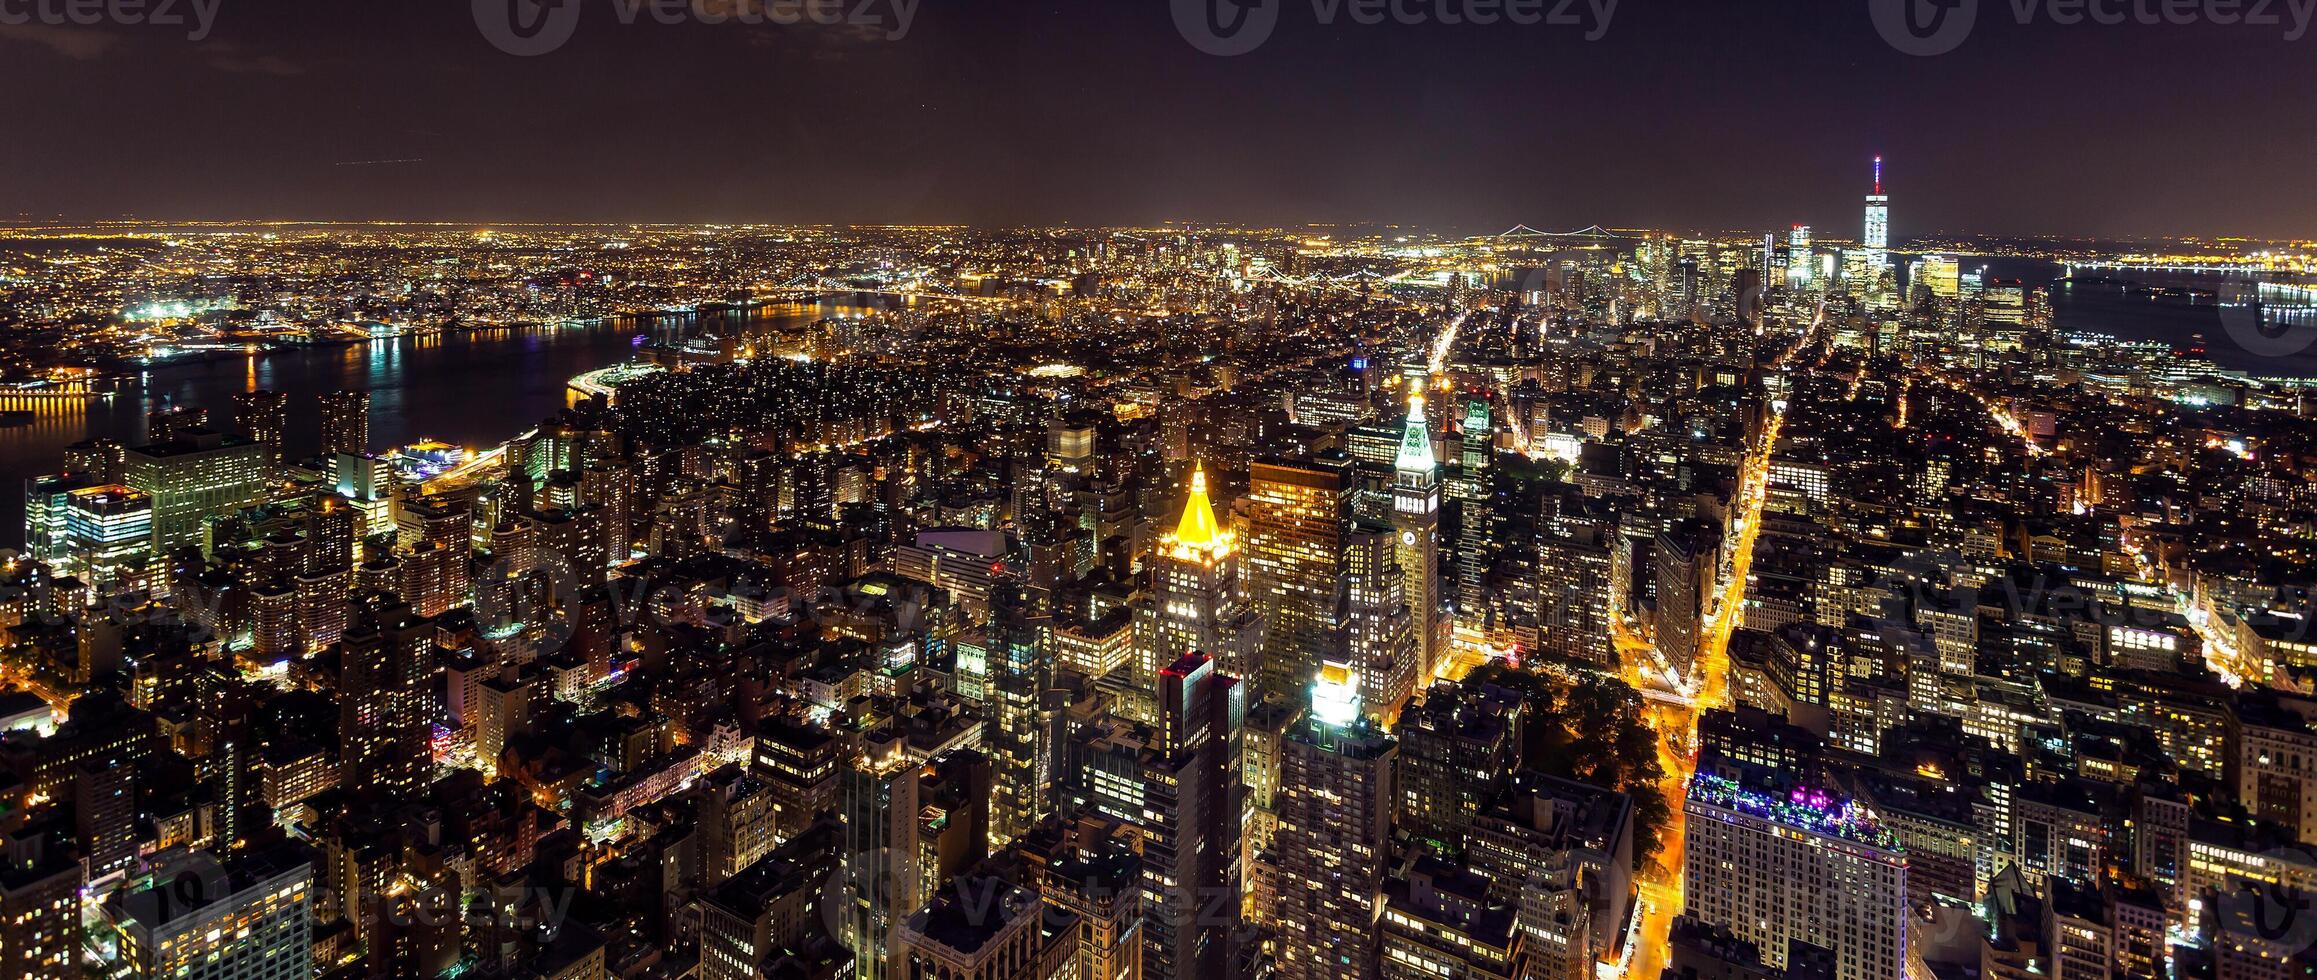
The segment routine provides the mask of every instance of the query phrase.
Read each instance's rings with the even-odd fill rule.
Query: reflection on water
[[[2217,298],[2239,295],[2276,276],[2217,273],[2091,269],[2078,270],[2077,278],[2068,279],[2065,267],[2051,261],[2002,257],[1963,256],[1959,261],[1965,271],[1983,269],[1990,279],[2021,280],[2030,286],[2050,286],[2055,326],[2060,332],[2101,334],[2126,340],[2164,343],[2183,349],[2195,346],[2200,335],[2210,360],[2221,367],[2268,377],[2317,377],[2317,351],[2276,352],[2273,346],[2252,350],[2232,336],[2222,321],[2222,305]],[[1915,257],[1894,255],[1894,261],[1906,262]],[[2169,291],[2160,295],[2146,287],[2159,287]]]
[[[22,542],[22,480],[59,469],[65,447],[87,438],[108,437],[134,446],[146,440],[146,414],[168,405],[207,408],[216,427],[233,423],[233,395],[254,389],[272,389],[289,395],[288,454],[295,459],[319,447],[318,396],[346,388],[370,390],[372,447],[381,450],[429,437],[477,449],[494,446],[564,406],[565,385],[572,376],[631,358],[639,333],[666,341],[739,325],[752,330],[789,329],[832,314],[865,312],[865,306],[826,303],[762,307],[744,320],[713,315],[621,320],[559,326],[517,327],[383,339],[355,345],[309,348],[170,365],[148,371],[142,386],[129,386],[108,400],[24,405],[33,415],[30,424],[0,430],[0,543]]]

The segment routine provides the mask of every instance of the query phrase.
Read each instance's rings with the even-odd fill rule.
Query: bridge
[[[78,405],[114,399],[116,392],[108,389],[97,389],[87,380],[75,380],[58,383],[42,383],[18,386],[0,386],[0,410],[33,410],[69,405]]]
[[[2160,260],[2135,261],[2121,260],[2110,261],[2074,260],[2060,263],[2065,277],[2073,278],[2077,269],[2116,271],[2139,271],[2256,276],[2270,274],[2317,274],[2317,269],[2300,260],[2272,263],[2245,263]]]
[[[1522,223],[1493,236],[1470,240],[1476,243],[1483,242],[1534,240],[1562,241],[1573,240],[1600,243],[1620,242],[1633,240],[1628,236],[1619,235],[1596,224],[1576,231],[1558,233],[1541,231]]]

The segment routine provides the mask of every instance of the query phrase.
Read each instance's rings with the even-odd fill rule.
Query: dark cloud
[[[211,51],[207,64],[221,71],[238,73],[268,75],[279,77],[300,76],[306,72],[305,67],[279,55],[265,54],[250,55],[228,50]]]
[[[0,24],[0,45],[29,45],[38,47],[65,58],[80,61],[95,60],[118,48],[121,39],[117,36],[81,27],[29,23],[25,24]]]
[[[1903,54],[1878,35],[1865,0],[1756,4],[1623,0],[1597,42],[1588,26],[1318,24],[1312,0],[1280,0],[1277,28],[1252,54],[1214,58],[1185,41],[1166,1],[937,0],[918,7],[904,37],[863,25],[658,23],[649,13],[621,17],[620,0],[582,0],[570,41],[538,57],[510,57],[478,31],[470,4],[233,0],[208,39],[0,28],[0,83],[20,94],[0,156],[0,212],[105,216],[1034,223],[1187,220],[1404,222],[1467,231],[1602,224],[1736,230],[1813,223],[1826,238],[1855,233],[1871,155],[1887,156],[1895,233],[2317,235],[2317,199],[2292,193],[2317,141],[2308,94],[2317,78],[2317,48],[2256,27],[2020,26],[1991,1],[1967,42],[1938,58]],[[335,167],[339,161],[420,159],[426,166]],[[120,153],[120,133],[134,133],[140,153]]]

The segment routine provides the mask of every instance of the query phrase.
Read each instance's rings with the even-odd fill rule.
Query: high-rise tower
[[[897,962],[903,952],[893,940],[901,924],[923,903],[918,862],[920,764],[913,764],[906,752],[906,738],[890,729],[876,729],[866,735],[863,755],[839,773],[844,822],[842,907],[837,914],[841,940],[855,954],[854,975],[859,980],[886,980],[903,974]]]
[[[1402,563],[1401,532],[1393,525],[1357,518],[1347,524],[1342,553],[1343,600],[1340,615],[1343,633],[1342,661],[1351,664],[1360,679],[1360,695],[1378,719],[1391,719],[1419,687],[1418,677],[1427,671],[1414,624]]]
[[[1377,935],[1384,876],[1388,863],[1397,741],[1362,715],[1357,674],[1347,664],[1325,664],[1311,689],[1310,709],[1281,742],[1279,826],[1271,845],[1258,860],[1256,918],[1276,942],[1276,975],[1284,980],[1366,980],[1377,976]]]
[[[342,751],[348,784],[381,791],[394,800],[410,799],[425,788],[432,769],[431,724],[436,714],[435,688],[429,683],[434,671],[433,622],[400,602],[372,609],[344,633],[339,649],[341,676],[339,691]]]
[[[135,448],[126,453],[123,483],[151,499],[152,548],[158,552],[200,543],[205,519],[241,509],[258,501],[272,480],[266,446],[249,440],[198,431],[187,439]]]
[[[1244,569],[1252,602],[1263,618],[1264,638],[1260,647],[1259,696],[1280,703],[1290,703],[1340,645],[1337,598],[1348,494],[1342,469],[1310,461],[1258,460],[1251,464],[1251,485],[1245,523],[1247,537]]]
[[[260,389],[234,395],[236,426],[242,436],[268,447],[269,466],[278,468],[283,460],[283,446],[287,424],[288,410],[287,396],[279,392]]]
[[[1808,289],[1814,284],[1815,262],[1814,258],[1813,229],[1808,225],[1794,224],[1789,233],[1787,274],[1789,289]]]
[[[1490,534],[1492,502],[1490,468],[1494,453],[1494,433],[1489,401],[1476,397],[1468,402],[1463,431],[1460,472],[1447,485],[1447,495],[1456,504],[1452,552],[1453,580],[1445,585],[1453,612],[1449,625],[1452,633],[1467,632],[1476,636],[1486,629],[1485,582],[1493,556]]]
[[[1684,838],[1684,914],[1725,928],[1760,949],[1765,964],[1784,969],[1791,943],[1797,940],[1837,952],[1836,980],[1904,976],[1908,954],[1908,856],[1895,834],[1883,828],[1866,806],[1809,787],[1774,793],[1701,772],[1688,789]]]
[[[1247,601],[1239,573],[1240,551],[1236,536],[1217,522],[1203,468],[1194,468],[1181,517],[1172,536],[1161,540],[1153,558],[1152,600],[1140,613],[1147,619],[1138,633],[1137,679],[1146,682],[1187,653],[1200,652],[1213,656],[1222,672],[1237,677],[1258,677],[1255,656],[1261,637],[1261,618]]]
[[[998,843],[1020,836],[1046,814],[1051,805],[1054,748],[1041,699],[1052,681],[1052,665],[1040,641],[1042,632],[1051,628],[1051,614],[1031,589],[1008,582],[993,593],[987,637],[990,682],[989,721],[984,748],[992,760],[993,778],[990,811],[991,840]]]
[[[1443,598],[1438,558],[1441,482],[1428,431],[1422,394],[1413,394],[1410,399],[1407,423],[1395,464],[1393,523],[1397,536],[1399,564],[1405,581],[1404,592],[1417,642],[1419,673],[1429,676],[1448,649],[1446,621],[1441,612]]]
[[[1214,660],[1191,652],[1165,668],[1158,677],[1159,739],[1146,764],[1143,804],[1150,817],[1143,841],[1142,977],[1152,980],[1225,976],[1230,958],[1229,924],[1212,913],[1221,897],[1236,898],[1241,892],[1242,870],[1239,866],[1241,735],[1246,693],[1238,679],[1216,672]]]
[[[365,390],[342,390],[325,394],[321,400],[322,451],[324,455],[343,453],[361,455],[369,452],[369,424],[370,394]]]
[[[1882,158],[1878,155],[1874,160],[1874,180],[1872,193],[1866,197],[1863,240],[1869,276],[1878,275],[1887,264],[1889,201],[1882,187]]]

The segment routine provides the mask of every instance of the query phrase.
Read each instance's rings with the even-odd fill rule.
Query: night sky
[[[1984,0],[1975,33],[1952,54],[1913,58],[1883,42],[1863,0],[1623,0],[1599,42],[1577,26],[1317,24],[1311,0],[1284,0],[1268,44],[1234,59],[1201,54],[1178,31],[1166,0],[925,0],[900,41],[845,27],[620,23],[613,0],[583,0],[572,41],[546,56],[514,58],[487,42],[468,0],[204,0],[223,4],[210,37],[193,43],[188,26],[0,26],[0,81],[10,95],[0,151],[0,219],[213,218],[631,221],[947,222],[993,224],[1400,222],[1459,232],[1600,225],[1742,230],[1807,222],[1854,237],[1871,156],[1887,156],[1895,241],[1928,234],[2317,236],[2317,194],[2309,191],[2317,128],[2317,27],[2289,42],[2295,12],[2278,0],[2276,26],[2017,25],[2013,0]],[[65,0],[0,0],[4,12]],[[892,0],[868,0],[890,21]]]

